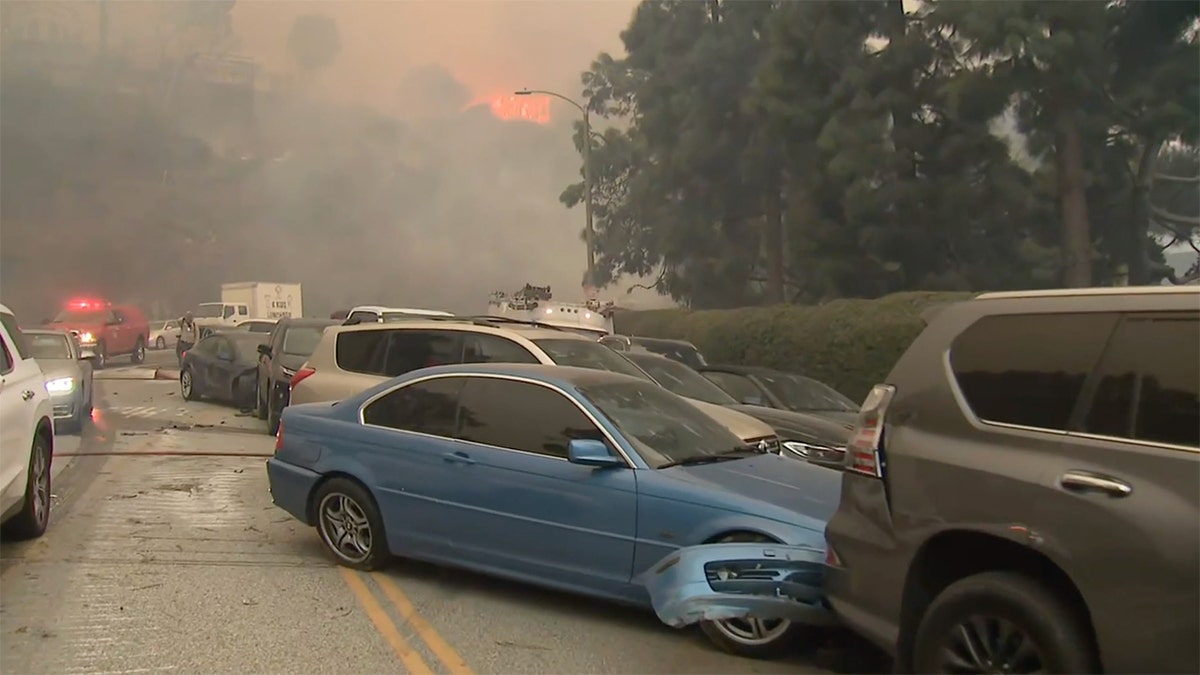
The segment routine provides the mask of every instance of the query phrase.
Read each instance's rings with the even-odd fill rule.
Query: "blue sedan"
[[[746,447],[737,437],[683,399],[650,382],[607,371],[542,365],[468,364],[423,369],[400,376],[343,401],[290,406],[284,410],[275,455],[266,463],[274,504],[313,527],[339,564],[365,570],[380,568],[392,553],[657,610],[675,626],[695,621],[721,649],[762,659],[784,652],[812,621],[794,610],[769,620],[749,617],[756,604],[722,602],[721,594],[740,592],[719,576],[733,573],[752,580],[757,568],[782,580],[769,588],[778,595],[805,578],[808,589],[788,596],[800,606],[819,610],[825,524],[838,506],[840,473]],[[754,560],[707,566],[687,547],[730,542],[754,543],[768,559],[779,550],[790,559],[785,570],[769,570]],[[664,572],[680,552],[692,557],[676,571]]]

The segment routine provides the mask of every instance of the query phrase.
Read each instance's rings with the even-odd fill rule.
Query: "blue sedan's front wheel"
[[[315,494],[317,528],[322,541],[340,564],[356,569],[370,571],[382,567],[390,557],[386,542],[382,520],[373,498],[363,486],[352,480],[339,477],[328,480],[319,486]]]
[[[777,658],[794,648],[805,632],[805,627],[784,619],[766,620],[748,617],[742,618],[700,622],[701,628],[708,638],[720,649],[729,653],[750,658],[763,659]],[[762,534],[738,531],[719,538],[709,543],[740,543],[759,542],[775,544],[781,543]]]

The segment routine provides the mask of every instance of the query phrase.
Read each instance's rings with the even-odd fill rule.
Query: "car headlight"
[[[73,377],[64,377],[46,381],[46,389],[48,393],[64,393],[72,391],[75,385]]]
[[[803,458],[818,458],[827,459],[844,456],[845,448],[836,446],[820,444],[794,440],[788,440],[781,443],[784,449],[794,454]]]
[[[79,335],[79,339],[81,343],[94,343],[95,341],[93,334],[89,332],[84,332]]]
[[[809,444],[798,441],[792,441],[783,441],[782,445],[784,449],[800,457],[805,458],[809,457]]]

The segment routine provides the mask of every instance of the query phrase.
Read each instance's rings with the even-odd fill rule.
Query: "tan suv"
[[[652,378],[628,360],[598,342],[568,331],[507,320],[413,321],[331,327],[325,331],[320,342],[308,360],[291,381],[290,404],[299,404],[343,399],[393,377],[421,368],[462,363],[522,363],[571,366],[619,372],[653,382]],[[706,402],[686,399],[746,442],[767,451],[778,452],[779,442],[773,427],[743,413]]]

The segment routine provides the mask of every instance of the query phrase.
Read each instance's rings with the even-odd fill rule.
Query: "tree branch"
[[[1200,217],[1189,216],[1173,213],[1159,207],[1151,206],[1152,213],[1155,217],[1173,225],[1191,228],[1200,228]]]

